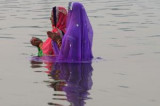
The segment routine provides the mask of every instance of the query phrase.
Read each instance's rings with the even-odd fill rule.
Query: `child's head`
[[[34,46],[40,47],[39,46],[39,44],[42,43],[42,40],[38,38],[34,37],[32,37],[30,41],[30,43]]]

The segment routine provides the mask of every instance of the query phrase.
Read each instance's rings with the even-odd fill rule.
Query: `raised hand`
[[[48,37],[52,39],[54,41],[56,41],[56,36],[57,34],[53,32],[49,31],[47,31],[47,33]]]

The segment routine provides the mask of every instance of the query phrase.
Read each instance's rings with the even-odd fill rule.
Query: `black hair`
[[[55,21],[57,20],[56,13],[56,7],[57,6],[53,7],[52,11],[53,13],[54,24],[56,27],[57,22]]]

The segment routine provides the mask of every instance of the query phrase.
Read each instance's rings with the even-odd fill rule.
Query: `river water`
[[[1,51],[0,60],[0,106],[46,106],[50,105],[57,106],[122,106],[160,106],[160,82],[159,84],[160,76],[160,36],[160,0],[81,0],[80,2],[84,4],[94,30],[93,49],[94,56],[95,58],[92,64],[61,64],[49,62],[42,62],[30,61],[30,57],[36,54],[37,52],[36,48],[31,46],[30,41],[31,37],[34,36],[41,38],[42,40],[46,40],[46,31],[51,30],[51,25],[49,20],[51,8],[54,6],[63,6],[67,8],[67,0],[0,0],[0,47]]]

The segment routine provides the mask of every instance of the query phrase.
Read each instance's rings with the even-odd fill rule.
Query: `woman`
[[[61,49],[58,58],[59,61],[66,62],[82,62],[91,61],[92,57],[93,59],[92,50],[92,46],[93,32],[92,27],[89,20],[86,12],[84,7],[81,3],[77,2],[74,2],[70,3],[68,14],[67,26],[67,30],[65,35],[63,39]]]
[[[66,24],[67,12],[65,8],[63,7],[53,7],[52,11],[51,12],[51,18],[50,18],[52,26],[52,31],[48,31],[47,33],[48,37],[46,41],[44,42],[38,38],[34,37],[32,37],[31,42],[32,45],[38,47],[38,56],[50,55],[54,56],[59,54],[59,50],[61,46],[62,42],[62,38],[66,31]]]

